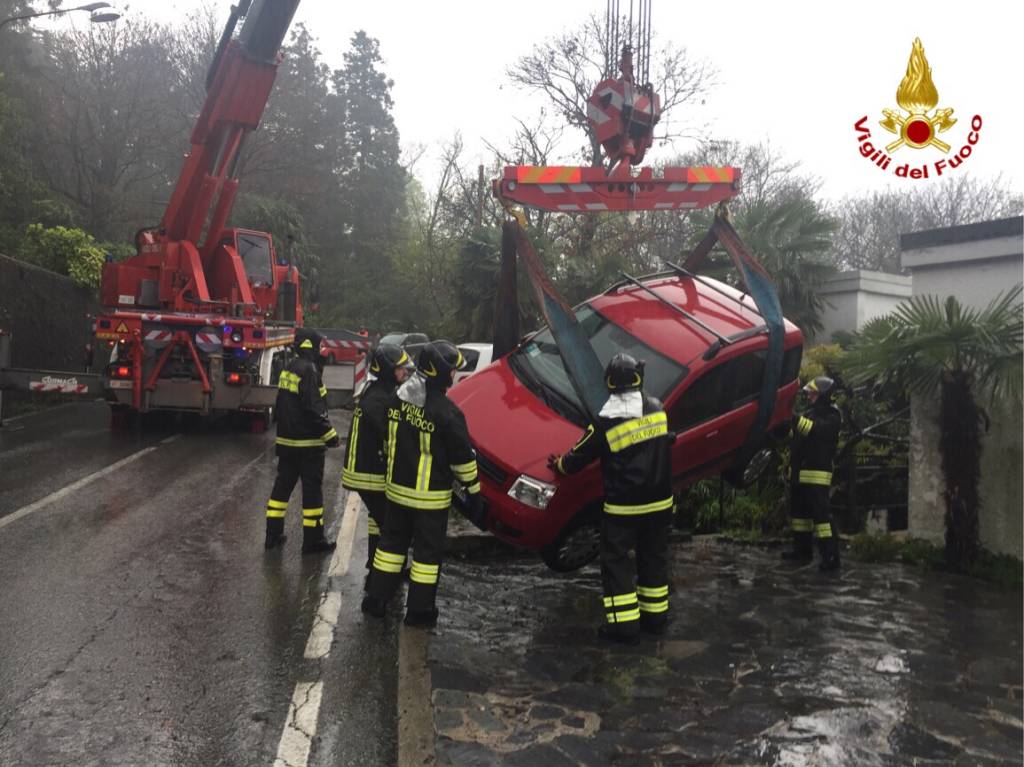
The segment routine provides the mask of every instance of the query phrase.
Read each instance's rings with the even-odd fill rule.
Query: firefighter
[[[549,466],[564,475],[578,472],[598,457],[601,461],[604,495],[601,529],[600,556],[606,621],[597,632],[602,639],[631,644],[637,641],[640,629],[653,634],[663,634],[668,623],[669,593],[667,569],[669,528],[673,507],[670,449],[674,436],[668,429],[666,413],[660,401],[643,392],[644,364],[623,352],[613,356],[604,373],[609,397],[596,419],[570,451],[561,456],[551,456]],[[635,571],[628,554],[634,547],[636,551]]]
[[[411,543],[413,549],[405,616],[405,625],[429,627],[436,625],[438,614],[435,601],[446,536],[447,521],[455,480],[462,485],[472,506],[479,504],[480,487],[474,450],[471,445],[463,413],[446,395],[456,372],[466,363],[457,347],[449,341],[439,340],[425,345],[419,353],[415,372],[398,389],[388,413],[388,453],[385,490],[388,504],[382,535],[375,553],[367,595],[362,602],[362,611],[382,618],[388,601],[399,586],[402,568]]]
[[[385,486],[386,468],[386,447],[388,410],[397,385],[404,381],[412,364],[410,358],[400,346],[386,343],[377,346],[372,355],[367,376],[368,384],[354,410],[347,446],[347,453],[342,476],[342,486],[358,493],[368,511],[368,553],[366,568],[371,568],[386,508]]]
[[[829,507],[829,499],[834,456],[836,452],[841,421],[840,413],[831,400],[835,382],[827,376],[818,376],[803,388],[811,406],[805,414],[793,416],[793,440],[791,444],[791,523],[793,535],[793,550],[782,553],[784,559],[806,564],[813,560],[812,537],[818,541],[821,571],[835,571],[840,567],[839,549]]]
[[[321,337],[313,331],[299,328],[296,332],[294,347],[296,356],[280,374],[276,404],[277,427],[276,450],[278,461],[277,477],[267,506],[265,548],[272,549],[285,543],[284,520],[289,498],[298,479],[302,481],[303,530],[302,553],[328,552],[335,548],[335,543],[325,539],[323,528],[323,501],[322,484],[325,460],[325,448],[340,447],[340,440],[327,415],[326,390],[321,380],[322,360],[320,353]]]

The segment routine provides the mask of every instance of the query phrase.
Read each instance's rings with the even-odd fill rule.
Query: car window
[[[684,366],[664,356],[604,317],[586,303],[576,310],[576,318],[602,366],[606,365],[616,353],[625,352],[646,363],[644,388],[649,394],[663,400],[674,390],[687,371]],[[515,355],[516,361],[529,365],[533,376],[582,413],[583,408],[567,374],[550,329],[545,328],[530,339]]]
[[[480,353],[478,350],[460,347],[459,348],[466,362],[462,372],[471,372],[476,370],[479,361]]]
[[[766,351],[760,350],[745,354],[722,363],[705,372],[688,387],[670,409],[668,415],[670,428],[679,431],[687,429],[756,400],[760,393],[764,371]],[[784,353],[780,386],[790,383],[799,371],[801,348],[796,347]]]
[[[425,343],[428,341],[428,337],[424,334],[418,333],[409,333],[405,340],[405,344],[412,344]]]

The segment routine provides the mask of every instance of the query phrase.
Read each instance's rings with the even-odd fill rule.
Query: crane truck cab
[[[676,493],[703,477],[724,473],[737,483],[751,482],[766,453],[760,449],[744,466],[736,466],[738,455],[750,455],[746,442],[756,418],[768,346],[768,337],[753,301],[723,282],[672,273],[651,274],[634,284],[622,283],[579,305],[574,314],[602,365],[620,350],[646,362],[644,390],[664,402],[670,430],[677,434],[672,449],[673,485]],[[548,328],[526,337],[517,348],[486,369],[452,387],[448,396],[463,410],[477,454],[484,503],[482,512],[473,517],[457,490],[454,504],[479,527],[512,544],[538,550],[549,567],[562,572],[577,569],[596,557],[603,487],[598,461],[573,476],[559,476],[547,466],[548,455],[566,452],[582,434],[588,420]],[[787,429],[797,392],[803,340],[799,328],[785,321],[782,374],[766,434]],[[728,339],[726,344],[711,338],[701,325],[673,311],[664,298]]]

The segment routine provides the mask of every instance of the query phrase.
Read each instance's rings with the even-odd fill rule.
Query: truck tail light
[[[225,383],[229,385],[238,386],[243,384],[246,382],[247,376],[241,373],[235,372],[229,372],[225,374]]]
[[[113,379],[128,379],[132,378],[133,371],[131,366],[127,365],[114,363],[108,369],[108,376]]]

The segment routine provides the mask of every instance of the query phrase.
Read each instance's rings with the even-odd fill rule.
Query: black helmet
[[[322,338],[316,331],[306,328],[298,328],[296,331],[293,347],[297,353],[312,360],[318,360],[321,354]]]
[[[374,349],[369,367],[370,372],[380,380],[391,382],[395,381],[394,373],[397,368],[404,367],[412,367],[412,362],[405,350],[396,344],[382,343]]]
[[[445,340],[438,340],[426,344],[420,352],[417,361],[417,369],[425,378],[428,384],[435,384],[445,388],[451,385],[452,372],[463,368],[466,362],[459,349],[452,342]]]
[[[831,401],[831,397],[834,387],[834,380],[827,376],[822,375],[815,378],[809,382],[803,387],[803,391],[807,393],[814,392],[818,393],[818,402],[828,403]]]
[[[639,362],[629,354],[623,353],[617,353],[609,362],[605,371],[605,382],[609,391],[614,392],[628,391],[642,387],[644,374],[644,361]]]

